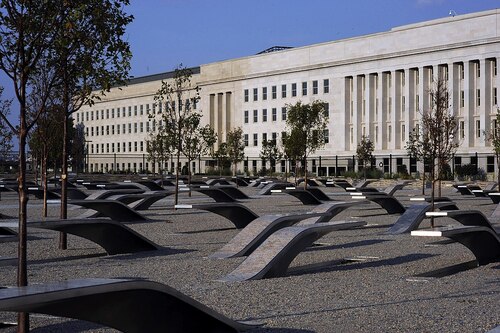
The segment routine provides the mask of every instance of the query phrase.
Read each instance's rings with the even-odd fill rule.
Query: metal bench
[[[108,217],[114,221],[123,222],[150,221],[150,219],[144,216],[138,212],[132,209],[126,205],[118,201],[101,199],[93,200],[84,199],[86,200],[72,200],[67,203],[83,207],[96,211],[96,213],[90,212],[83,213],[79,218],[87,217],[86,218]]]
[[[489,227],[481,226],[468,225],[464,226],[453,226],[422,230],[415,230],[411,232],[412,236],[446,237],[460,243],[468,248],[474,255],[479,265],[483,265],[498,261],[500,258],[500,239],[497,233]]]
[[[250,199],[250,197],[244,193],[239,189],[234,186],[230,185],[216,185],[215,189],[216,188],[221,190],[224,192],[235,199]]]
[[[496,232],[494,228],[489,220],[482,212],[475,210],[454,210],[452,211],[430,212],[425,213],[427,217],[449,217],[457,221],[463,225],[468,226],[479,226],[488,228]]]
[[[131,208],[135,210],[145,210],[149,209],[151,205],[164,198],[175,193],[172,191],[168,191],[162,190],[164,191],[150,192],[134,194],[127,194],[109,197],[125,204]]]
[[[160,332],[186,333],[191,332],[237,332],[249,329],[256,326],[249,323],[234,321],[176,290],[161,283],[143,280],[109,279],[83,279],[13,288],[5,288],[0,290],[0,311],[6,311],[39,313],[82,320],[99,324],[129,333]]]
[[[251,222],[223,247],[208,257],[218,259],[243,256],[249,255],[272,234],[279,229],[293,225],[301,221],[300,224],[308,225],[311,224],[325,222],[330,220],[344,210],[355,205],[363,204],[368,202],[357,201],[359,202],[352,201],[350,202],[342,202],[326,203],[318,206],[310,212],[299,214],[273,215],[265,215],[257,218]]]
[[[396,235],[397,234],[409,233],[413,230],[417,229],[426,216],[426,213],[432,209],[432,205],[426,202],[410,205],[406,210],[390,228],[386,232],[386,234]],[[452,202],[441,201],[443,202],[435,202],[434,207],[441,210],[458,210],[458,207]]]
[[[252,221],[259,217],[258,215],[245,206],[240,203],[231,202],[231,203],[220,202],[216,203],[199,204],[191,205],[176,205],[175,208],[178,209],[196,209],[205,210],[217,214],[226,218],[232,222],[237,229],[241,229],[248,225]]]
[[[273,183],[269,183],[262,188],[257,194],[258,195],[271,195],[273,189],[274,190],[282,190],[286,188],[287,187],[292,187],[295,185],[294,184],[287,182],[282,182],[276,183],[278,182],[271,182]]]
[[[362,200],[366,199],[376,203],[386,210],[388,214],[402,214],[407,210],[395,197],[383,194],[369,195],[371,194],[366,193],[366,195],[362,195],[352,196],[352,199]]]
[[[84,199],[88,200],[105,199],[106,199],[110,197],[110,196],[127,194],[134,194],[143,193],[146,191],[139,189],[113,189],[109,190],[98,190],[94,191]]]
[[[234,198],[225,192],[218,188],[216,188],[208,186],[203,186],[196,188],[192,188],[192,190],[196,191],[208,196],[213,199],[217,202],[237,202],[238,200]]]
[[[311,192],[302,188],[286,188],[288,189],[278,190],[277,191],[288,194],[298,199],[305,205],[318,205],[322,203],[322,201],[318,198]]]
[[[274,233],[251,254],[233,271],[220,280],[224,282],[232,282],[284,276],[290,264],[296,256],[315,241],[332,231],[352,228],[365,225],[365,221],[338,221],[334,222],[327,222],[296,226],[287,227],[279,230]]]
[[[28,229],[35,228],[63,232],[81,237],[89,240],[99,245],[110,255],[156,250],[160,248],[151,241],[128,227],[120,223],[103,219],[70,219],[66,220],[51,220],[40,222],[28,222]],[[18,223],[0,223],[0,230],[8,230],[18,228]]]

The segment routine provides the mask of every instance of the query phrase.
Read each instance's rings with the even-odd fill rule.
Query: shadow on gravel
[[[234,227],[230,227],[226,228],[219,228],[205,229],[192,231],[188,231],[178,232],[180,234],[194,234],[212,232],[223,231],[232,230],[236,230],[236,228]]]
[[[433,254],[409,254],[407,255],[387,259],[370,261],[362,261],[350,259],[340,259],[301,266],[297,266],[290,269],[286,274],[290,276],[295,275],[313,274],[321,272],[327,272],[342,271],[389,266],[393,266],[437,256]]]
[[[120,254],[109,256],[102,257],[106,260],[133,260],[141,258],[147,258],[165,256],[179,254],[183,254],[198,251],[191,249],[178,249],[166,247],[163,247],[157,250],[147,251],[135,253],[125,254]]]
[[[62,262],[74,260],[85,259],[101,257],[104,257],[108,255],[105,253],[98,253],[96,254],[79,255],[71,256],[67,256],[58,258],[42,259],[38,260],[28,261],[28,265],[37,264],[42,264],[58,262]]]
[[[326,250],[332,250],[342,248],[351,248],[370,245],[382,243],[387,242],[393,240],[379,239],[374,239],[370,240],[365,240],[348,243],[340,244],[336,245],[316,246],[311,247],[306,249],[305,251]]]

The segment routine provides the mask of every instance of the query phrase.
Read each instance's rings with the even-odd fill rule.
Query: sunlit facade
[[[311,157],[312,170],[323,175],[332,175],[339,171],[352,168],[356,147],[362,135],[368,136],[375,144],[376,165],[387,172],[395,172],[404,164],[408,170],[415,171],[416,165],[406,153],[405,146],[409,133],[415,128],[421,111],[430,108],[429,90],[438,78],[447,81],[451,110],[459,119],[458,139],[461,143],[453,164],[477,163],[487,171],[493,172],[494,164],[491,147],[484,137],[484,131],[489,129],[494,119],[498,105],[500,42],[500,11],[493,10],[451,17],[393,28],[389,31],[365,36],[260,54],[252,56],[202,65],[194,69],[193,79],[201,89],[201,98],[197,108],[202,110],[204,123],[212,125],[222,143],[228,131],[241,126],[244,133],[247,159],[241,163],[241,170],[257,171],[263,166],[259,156],[263,140],[280,139],[285,128],[287,104],[320,100],[327,106],[330,118],[327,143]],[[75,116],[76,123],[84,122],[88,148],[88,171],[154,170],[147,158],[145,141],[152,125],[147,112],[155,112],[153,96],[160,86],[161,79],[168,78],[171,72],[131,80],[129,86],[116,88],[99,102],[78,112]],[[190,166],[195,172],[204,171],[209,157]],[[276,171],[285,171],[284,160],[276,164]]]

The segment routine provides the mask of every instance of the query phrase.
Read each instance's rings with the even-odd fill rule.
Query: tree
[[[372,162],[371,161],[373,158],[374,145],[373,143],[368,136],[363,135],[360,141],[357,146],[356,153],[358,160],[362,162],[364,171],[364,177],[366,180],[367,165]]]
[[[128,43],[125,39],[125,27],[133,20],[132,16],[125,13],[122,7],[129,4],[129,0],[84,0],[76,2],[59,2],[59,9],[62,20],[63,29],[53,45],[55,55],[49,61],[54,67],[60,82],[58,93],[65,117],[62,122],[63,126],[63,136],[61,190],[61,205],[60,218],[67,219],[67,178],[70,138],[68,127],[70,116],[84,105],[92,105],[115,84],[124,84],[129,72],[131,55]],[[66,233],[61,233],[59,247],[64,250],[67,245]]]
[[[217,138],[214,130],[208,125],[200,128],[201,114],[199,113],[192,113],[186,120],[186,130],[183,136],[183,155],[187,158],[188,172],[188,184],[191,185],[192,172],[190,166],[192,161],[208,154],[210,150],[216,142]],[[191,195],[191,191],[189,191],[189,195]]]
[[[304,170],[304,178],[305,176],[304,188],[307,188],[307,157],[314,153],[318,149],[324,146],[325,142],[324,137],[328,122],[328,115],[325,107],[325,103],[320,101],[315,101],[310,104],[302,104],[300,101],[293,105],[287,105],[287,117],[286,121],[287,133],[287,138],[285,141],[286,151],[289,158],[295,157],[288,154],[291,153],[301,159]]]
[[[225,142],[218,144],[218,149],[213,151],[212,156],[217,162],[217,166],[219,171],[219,175],[222,176],[222,173],[224,169],[230,167],[230,163],[228,160],[228,149],[227,144]]]
[[[271,169],[274,169],[276,160],[280,160],[283,156],[282,148],[278,145],[277,140],[263,140],[262,143],[262,148],[260,154],[260,156],[261,160],[262,158],[264,171],[266,171],[266,162],[269,161]]]
[[[41,98],[37,106],[32,106],[32,116],[28,119],[28,97],[33,89],[33,76],[42,68],[41,64],[48,60],[53,53],[53,46],[63,27],[61,17],[58,10],[59,2],[50,1],[1,0],[0,5],[0,68],[13,83],[15,95],[19,104],[19,125],[13,125],[2,113],[1,116],[8,125],[14,135],[18,136],[19,148],[19,172],[18,176],[19,190],[19,232],[17,284],[21,286],[27,286],[27,232],[26,228],[27,210],[26,163],[26,141],[29,132],[44,109],[45,102],[56,83],[54,72],[49,69],[47,79],[39,94]],[[29,322],[27,314],[18,314],[18,330],[22,332],[29,330]]]
[[[163,169],[171,154],[171,149],[172,145],[170,142],[169,138],[166,137],[164,132],[160,130],[159,132],[153,131],[148,132],[149,137],[146,141],[146,147],[147,157],[148,161],[152,162],[154,171],[157,162],[159,167],[158,172],[160,175],[163,184],[164,169]]]
[[[493,120],[492,127],[490,131],[484,131],[485,139],[490,142],[494,153],[496,158],[497,170],[497,184],[500,184],[500,108],[497,108],[495,119]]]
[[[173,79],[169,80],[163,80],[159,89],[154,98],[156,103],[161,111],[161,117],[163,125],[161,128],[162,134],[169,138],[169,143],[175,156],[176,164],[175,170],[176,182],[174,205],[178,204],[178,195],[179,175],[181,170],[180,159],[184,146],[183,141],[187,132],[191,129],[189,119],[196,110],[196,106],[199,99],[199,88],[191,83],[192,74],[191,70],[181,65],[175,69]]]
[[[53,105],[45,112],[40,116],[34,129],[30,135],[28,143],[32,155],[37,156],[37,159],[41,166],[41,177],[44,194],[42,214],[43,218],[47,216],[47,191],[48,187],[47,174],[48,165],[51,163],[55,163],[61,156],[63,135],[61,129],[61,122],[60,118],[63,118],[62,110],[60,105]]]
[[[233,164],[233,176],[235,176],[237,172],[237,164],[242,161],[243,161],[244,157],[244,152],[245,146],[243,136],[243,131],[241,127],[238,127],[227,133],[226,143],[228,160]]]
[[[457,124],[456,118],[451,112],[449,102],[449,96],[447,88],[446,81],[439,79],[432,84],[433,85],[429,92],[430,102],[430,108],[421,113],[421,117],[419,121],[420,125],[410,136],[406,146],[408,153],[412,156],[424,161],[429,167],[429,176],[432,183],[431,194],[431,201],[432,209],[434,209],[435,185],[442,177],[449,161],[453,156],[460,145],[456,138]],[[432,228],[435,221],[431,220]],[[439,186],[439,196],[441,192],[441,188]]]

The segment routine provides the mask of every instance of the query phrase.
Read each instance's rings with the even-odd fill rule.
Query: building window
[[[258,110],[253,110],[253,121],[254,123],[258,122]]]
[[[259,134],[255,133],[253,135],[253,146],[258,146],[258,135]]]
[[[140,152],[143,152],[144,150],[144,143],[142,140],[140,143]]]
[[[476,136],[478,139],[481,135],[481,130],[480,128],[481,124],[480,120],[476,120]]]
[[[137,116],[137,106],[134,106],[134,116]]]
[[[318,82],[319,81],[315,80],[311,83],[313,83],[313,93],[314,95],[318,94]]]
[[[263,87],[262,90],[262,100],[267,100],[267,87]]]
[[[272,133],[271,137],[274,144],[276,144],[277,137],[277,133],[276,132],[272,132]]]
[[[296,97],[297,95],[297,85],[296,83],[292,83],[291,88],[291,93],[292,97]]]
[[[324,79],[323,82],[323,93],[327,94],[327,92],[328,94],[330,90],[329,83],[329,79]]]
[[[324,111],[326,116],[329,117],[329,103],[323,103]]]
[[[138,151],[137,147],[138,149],[137,141],[135,141],[134,144],[134,152],[137,152]]]
[[[498,105],[497,90],[496,86],[494,89],[493,87],[493,105]]]
[[[263,109],[262,112],[262,120],[263,122],[267,122],[267,109]]]
[[[253,101],[257,101],[258,99],[258,90],[259,89],[255,88],[253,90]]]
[[[128,142],[128,151],[131,152],[132,152],[132,142]]]
[[[406,135],[406,128],[405,124],[402,124],[401,131],[401,140],[403,141],[407,140],[405,139]]]
[[[244,122],[246,125],[249,121],[249,112],[250,111],[246,110],[244,112]]]
[[[462,109],[465,105],[465,94],[464,90],[461,90],[460,93],[460,106]]]
[[[246,89],[244,91],[244,102],[248,102],[249,100],[249,91],[250,90]]]
[[[272,108],[272,121],[277,121],[277,110],[276,108]]]
[[[272,99],[276,99],[277,97],[277,86],[272,86]]]
[[[143,115],[144,107],[143,105],[140,105],[140,115],[142,116]]]
[[[140,122],[140,133],[143,133],[144,129],[144,127],[143,122]]]
[[[134,133],[137,133],[138,128],[137,123],[134,123]]]
[[[390,142],[392,141],[392,126],[390,125],[388,125],[387,134],[387,141]]]
[[[481,104],[481,98],[480,89],[477,89],[476,92],[476,101],[477,106],[480,106]]]
[[[267,133],[263,133],[262,136],[262,142],[267,142]]]
[[[131,134],[132,132],[132,128],[131,123],[128,123],[128,133]]]
[[[494,156],[487,156],[487,170],[485,170],[489,173],[491,173],[495,172],[495,160]]]
[[[282,110],[281,115],[281,119],[284,121],[286,121],[287,115],[287,109],[286,107],[282,107],[281,112]]]
[[[325,129],[323,134],[324,136],[324,142],[325,144],[329,143],[329,130],[327,129]]]
[[[302,82],[302,95],[305,96],[307,95],[307,82]]]
[[[281,87],[281,96],[282,98],[286,98],[287,97],[286,84],[283,84]]]
[[[248,139],[248,134],[244,134],[244,143],[245,147],[248,147],[249,143],[248,141],[249,137]]]

